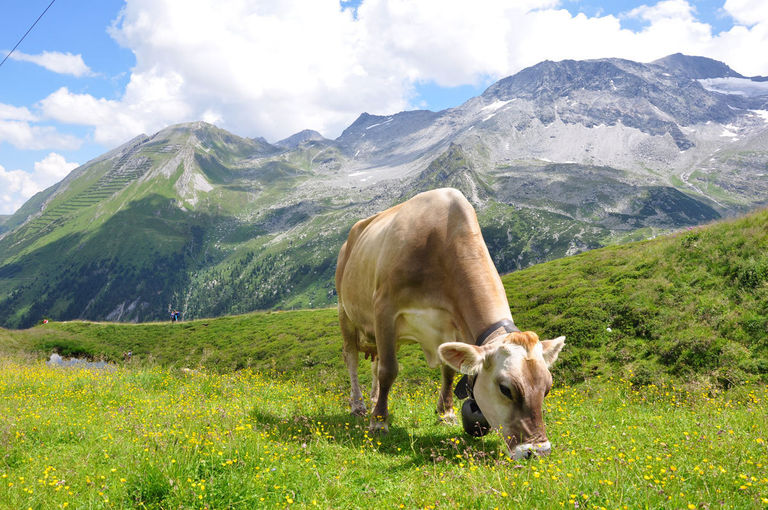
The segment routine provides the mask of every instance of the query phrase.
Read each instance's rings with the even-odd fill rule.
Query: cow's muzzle
[[[533,457],[544,456],[548,455],[551,451],[551,444],[548,440],[542,443],[527,443],[518,445],[513,448],[511,457],[515,460],[521,460]]]

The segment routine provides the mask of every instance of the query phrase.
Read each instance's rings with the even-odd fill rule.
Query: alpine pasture
[[[418,349],[406,347],[400,353],[401,370],[391,397],[392,430],[388,436],[369,435],[367,419],[352,418],[335,309],[263,313],[177,323],[120,324],[76,322],[46,324],[20,331],[0,330],[0,508],[369,508],[768,508],[768,329],[768,233],[766,211],[743,218],[642,243],[593,251],[504,276],[515,322],[544,336],[567,335],[566,346],[553,370],[555,387],[545,401],[545,419],[554,450],[548,457],[518,462],[507,459],[495,434],[477,439],[465,435],[460,426],[439,426],[434,409],[439,374],[427,368]],[[94,370],[48,366],[43,360],[51,353],[111,361],[113,368]],[[366,383],[367,362],[361,360],[361,377]]]

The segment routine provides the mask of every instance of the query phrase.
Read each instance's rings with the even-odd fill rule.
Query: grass
[[[131,351],[135,362],[178,368],[206,369],[213,372],[226,373],[245,368],[291,374],[303,373],[307,377],[345,385],[346,373],[340,354],[341,343],[336,309],[322,309],[250,314],[176,323],[166,322],[137,324],[76,322],[52,322],[26,330],[0,330],[0,352],[12,356],[30,356],[41,360],[54,351],[66,356],[121,362],[126,352]],[[416,345],[403,347],[400,356],[405,365],[399,376],[410,381],[433,377]],[[367,380],[369,370],[362,370],[362,379]]]
[[[189,373],[157,366],[124,366],[98,371],[50,368],[40,362],[0,360],[0,506],[8,508],[256,508],[277,507],[364,508],[373,504],[386,508],[488,508],[501,507],[576,508],[761,508],[768,505],[767,388],[750,385],[723,392],[709,386],[690,389],[668,386],[635,386],[626,380],[596,378],[575,387],[558,385],[546,400],[545,414],[554,451],[547,459],[515,463],[499,453],[502,445],[493,434],[477,440],[461,433],[460,427],[437,425],[434,410],[437,381],[396,382],[392,400],[393,428],[387,437],[369,436],[366,421],[349,416],[346,385],[290,374],[245,370],[222,374],[201,371]]]
[[[393,391],[391,435],[369,436],[366,421],[350,417],[335,309],[261,313],[176,323],[125,324],[57,321],[20,331],[0,330],[0,508],[222,508],[287,507],[355,508],[376,505],[398,508],[489,508],[500,507],[581,508],[761,508],[768,507],[768,387],[768,228],[768,210],[747,217],[628,246],[609,247],[516,272],[503,278],[517,324],[547,337],[567,334],[567,345],[553,371],[555,387],[544,403],[549,437],[556,449],[548,458],[516,464],[507,460],[495,435],[473,440],[456,428],[436,425],[437,371],[428,369],[417,346],[405,346],[400,354],[401,371]],[[54,350],[63,354],[114,361],[115,369],[95,371],[49,368],[40,360]],[[133,351],[131,363],[122,363],[124,352]],[[370,381],[366,366],[361,371],[363,385]]]

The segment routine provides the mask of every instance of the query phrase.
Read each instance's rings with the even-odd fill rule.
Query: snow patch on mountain
[[[497,100],[481,108],[481,111],[487,111],[494,112],[501,108],[515,99],[509,100]]]
[[[699,83],[707,90],[724,94],[741,95],[741,96],[754,97],[768,95],[768,82],[754,81],[749,78],[725,77],[723,78],[711,78],[698,80]]]
[[[367,130],[369,130],[375,127],[385,125],[391,122],[392,122],[393,118],[391,117],[386,120],[386,121],[370,125],[365,128]]]

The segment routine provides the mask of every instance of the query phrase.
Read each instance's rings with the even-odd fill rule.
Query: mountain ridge
[[[424,190],[449,185],[462,190],[476,207],[486,241],[501,273],[608,244],[642,238],[739,214],[768,202],[768,90],[750,89],[751,96],[714,91],[711,80],[734,80],[729,87],[757,84],[712,59],[673,55],[648,64],[619,59],[543,62],[503,79],[461,105],[438,112],[420,110],[384,115],[362,114],[333,141],[307,129],[277,142],[242,137],[201,121],[170,126],[150,136],[141,135],[78,168],[60,182],[33,197],[1,226],[0,230],[0,326],[25,327],[44,317],[139,321],[163,319],[170,309],[181,309],[187,318],[246,312],[259,309],[325,306],[334,303],[333,273],[337,251],[352,223]]]

